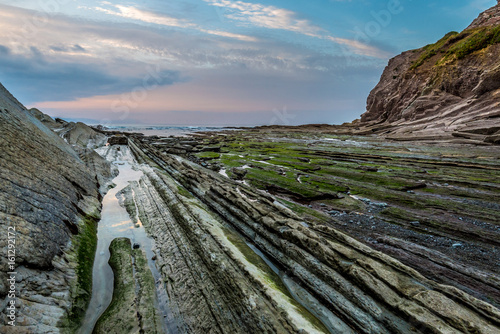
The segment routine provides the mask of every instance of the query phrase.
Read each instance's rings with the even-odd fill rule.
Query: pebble
[[[136,243],[133,244],[133,249],[137,249],[140,248],[140,244]]]
[[[409,223],[414,226],[419,226],[420,224],[420,222],[418,221],[414,221]]]
[[[463,245],[460,243],[455,243],[451,246],[454,248],[460,247]]]

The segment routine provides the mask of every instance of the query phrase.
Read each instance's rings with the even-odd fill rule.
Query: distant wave
[[[229,130],[234,129],[221,126],[181,126],[159,125],[149,125],[143,126],[129,125],[131,126],[123,125],[108,125],[107,128],[111,130],[121,131],[126,132],[131,132],[142,133],[147,136],[172,136],[181,136],[189,134],[195,132],[213,131],[217,131],[222,129]]]

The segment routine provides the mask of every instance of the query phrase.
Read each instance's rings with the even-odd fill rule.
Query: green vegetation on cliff
[[[410,68],[410,69],[414,69],[420,66],[427,60],[438,54],[446,43],[453,38],[458,35],[458,32],[453,31],[448,33],[436,43],[430,44],[424,47],[423,48],[423,52],[417,61],[414,62]]]
[[[447,56],[454,55],[459,59],[462,59],[473,52],[481,50],[489,46],[500,42],[500,26],[489,26],[471,30],[467,30],[456,36],[456,43],[447,51]]]
[[[436,43],[428,45],[422,48],[420,57],[412,63],[410,70],[414,70],[422,65],[428,60],[439,54],[443,55],[433,64],[441,64],[452,59],[463,59],[474,52],[482,50],[494,44],[500,43],[500,25],[498,26],[489,26],[466,30],[460,33],[453,31],[448,33]]]

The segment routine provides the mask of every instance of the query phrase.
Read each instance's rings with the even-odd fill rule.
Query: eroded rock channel
[[[339,319],[299,285],[288,279],[257,249],[217,213],[213,211],[158,165],[145,160],[139,165],[126,145],[100,147],[97,151],[119,168],[119,175],[112,181],[117,185],[107,193],[103,200],[102,218],[98,226],[98,242],[93,273],[94,278],[92,296],[80,333],[111,333],[138,332],[150,333],[267,332],[292,332],[302,330],[309,333],[352,332]],[[130,244],[145,250],[145,254],[134,254],[137,250],[131,250]],[[141,154],[135,145],[130,145],[141,161]],[[149,268],[140,265],[146,258],[150,259]],[[153,286],[143,274],[150,275],[154,276]],[[147,237],[144,227],[154,238],[154,242]]]
[[[131,330],[148,330],[148,332],[163,332],[167,327],[164,320],[168,320],[168,306],[163,303],[164,307],[160,308],[155,296],[162,297],[165,293],[159,284],[156,292],[155,286],[137,284],[136,292],[131,295],[137,299],[133,301],[134,307],[131,313],[120,308],[129,301],[127,296],[123,296],[126,292],[114,290],[113,286],[118,287],[125,282],[114,282],[114,271],[122,281],[132,281],[146,269],[146,275],[153,275],[156,280],[161,278],[152,260],[149,265],[137,267],[137,263],[147,258],[151,259],[154,255],[152,240],[147,236],[141,223],[136,219],[132,220],[125,209],[123,192],[130,182],[140,179],[143,174],[138,168],[127,146],[106,146],[96,149],[101,155],[116,166],[119,172],[117,177],[113,179],[114,187],[104,196],[100,222],[98,223],[97,236],[98,240],[93,269],[93,279],[92,296],[82,326],[78,332],[82,334],[86,333],[125,332]],[[118,259],[110,259],[110,244],[117,238],[126,238],[137,248],[144,249],[129,255],[131,261],[120,260],[126,255],[117,254]],[[115,244],[115,253],[123,252],[124,246],[121,242],[120,247]],[[151,303],[141,303],[141,299],[148,299]],[[129,278],[128,272],[133,266],[134,270]],[[144,280],[154,282],[152,277]],[[114,263],[113,270],[108,262]],[[109,307],[113,312],[105,310]],[[105,323],[109,321],[111,328]],[[121,268],[127,265],[131,268]],[[97,321],[102,316],[104,320]]]

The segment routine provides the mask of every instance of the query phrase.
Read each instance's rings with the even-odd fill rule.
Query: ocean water
[[[158,125],[145,126],[143,125],[111,125],[106,127],[110,130],[114,130],[124,132],[130,132],[141,133],[147,136],[157,136],[161,137],[176,136],[187,136],[196,132],[218,131],[225,130],[237,130],[234,128],[229,128],[221,126],[180,126]]]

